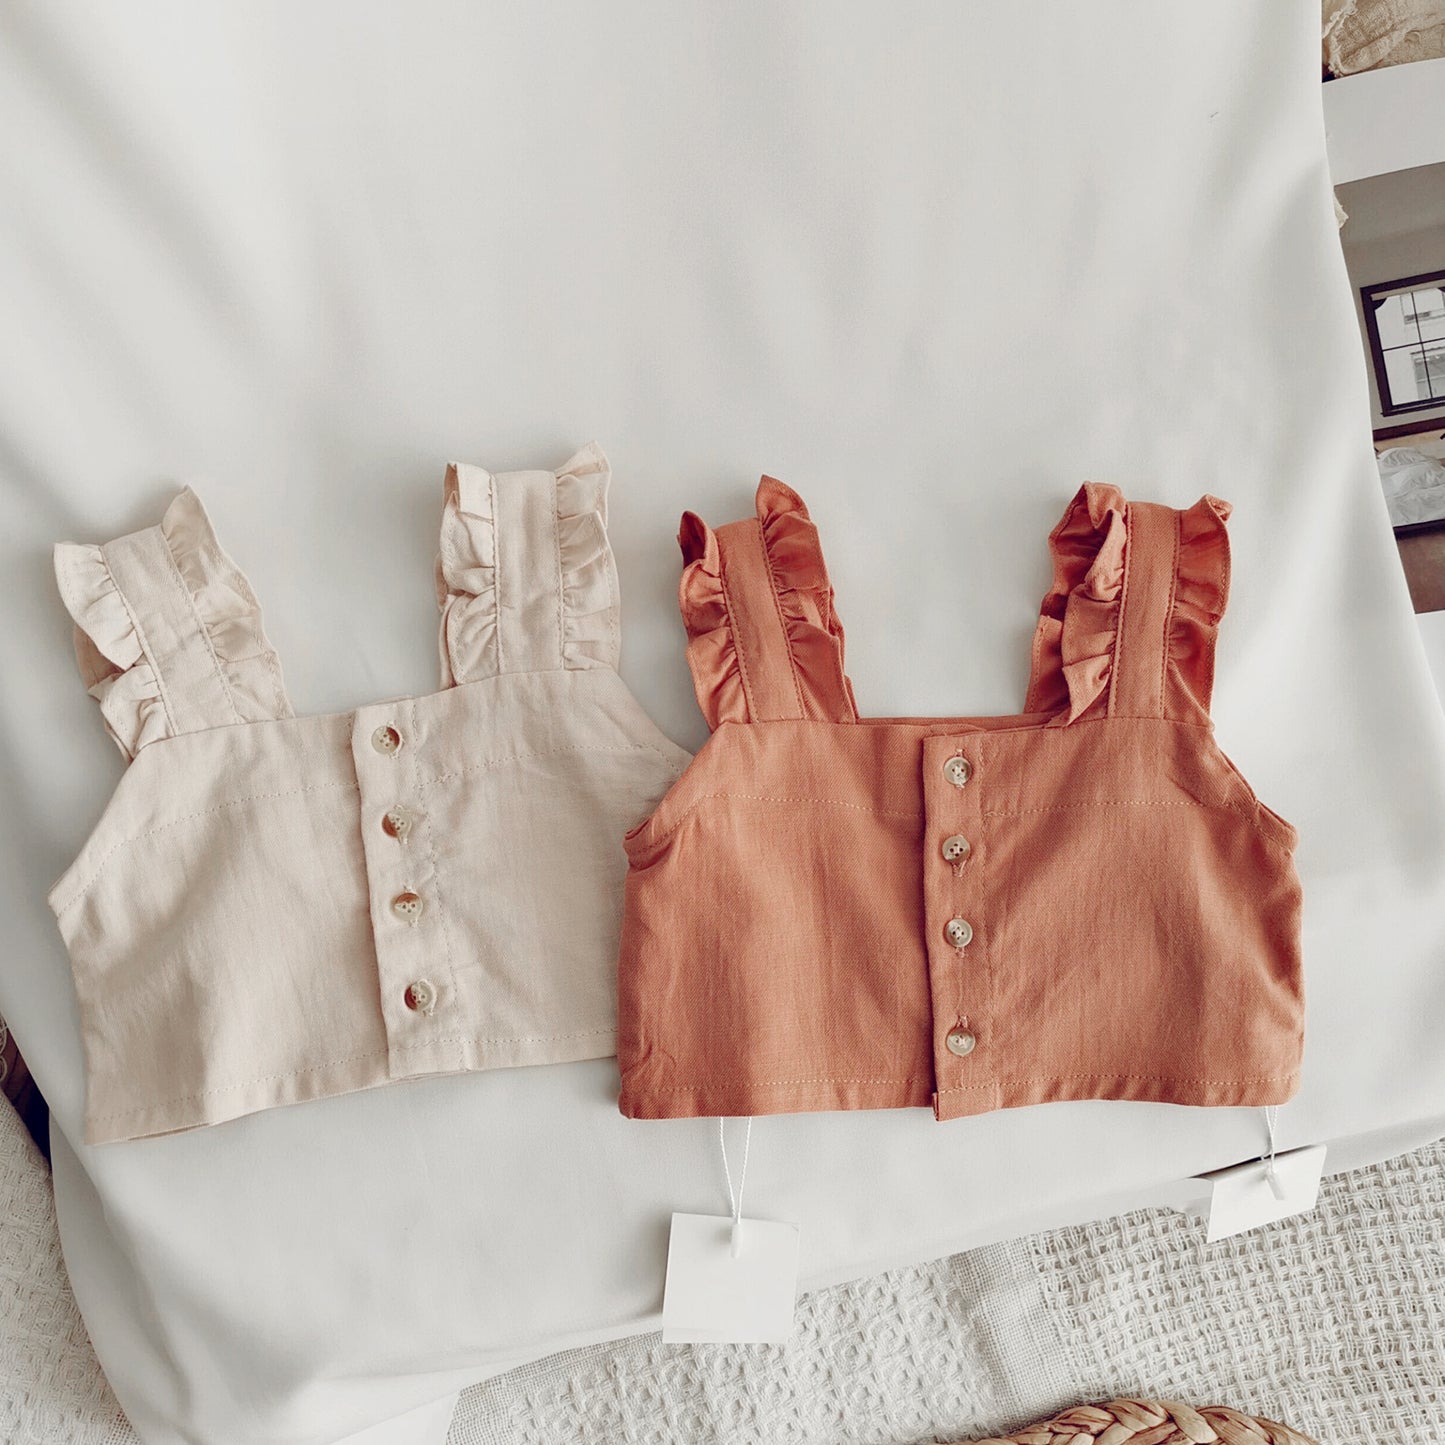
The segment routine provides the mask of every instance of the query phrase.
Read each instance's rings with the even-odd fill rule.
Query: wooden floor
[[[1415,613],[1421,613],[1445,610],[1445,523],[1416,531],[1395,534]]]

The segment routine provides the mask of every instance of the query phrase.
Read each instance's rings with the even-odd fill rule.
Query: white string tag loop
[[[1268,1154],[1266,1160],[1265,1178],[1276,1200],[1284,1201],[1286,1197],[1286,1190],[1278,1175],[1276,1165],[1276,1129],[1279,1111],[1279,1105],[1265,1106],[1263,1111],[1268,1132]]]
[[[732,1223],[730,1245],[730,1254],[732,1258],[740,1257],[742,1233],[742,1212],[743,1196],[750,1146],[753,1120],[750,1115],[746,1121],[744,1148],[737,1187],[735,1195],[728,1158],[724,1118],[719,1118],[719,1142],[728,1193]]]

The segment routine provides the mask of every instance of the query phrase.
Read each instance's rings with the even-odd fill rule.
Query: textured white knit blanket
[[[1207,1247],[1200,1224],[1168,1211],[1150,1210],[1025,1238],[814,1294],[801,1301],[794,1336],[786,1347],[662,1346],[658,1335],[561,1355],[495,1379],[462,1395],[449,1445],[644,1445],[843,1445],[966,1439],[1017,1428],[1076,1402],[1140,1395],[1235,1407],[1289,1423],[1331,1445],[1445,1441],[1445,1145],[1327,1180],[1314,1213]]]
[[[491,1380],[462,1395],[449,1445],[884,1445],[958,1439],[1014,1428],[1077,1401],[1141,1394],[1228,1405],[1282,1420],[1333,1445],[1445,1441],[1445,1143],[1326,1182],[1314,1213],[1208,1247],[1197,1223],[1161,1210],[1036,1235],[814,1294],[801,1300],[794,1335],[786,1347],[663,1346],[656,1335],[558,1355]],[[122,1445],[135,1441],[96,1363],[63,1273],[45,1163],[8,1106],[0,1100],[0,1439],[10,1445]]]

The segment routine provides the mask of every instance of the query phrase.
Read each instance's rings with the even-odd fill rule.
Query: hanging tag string
[[[719,1140],[725,1176],[727,1184],[732,1222],[730,1253],[734,1259],[740,1254],[743,1192],[748,1161],[753,1120],[750,1115],[746,1121],[744,1149],[737,1188],[735,1195],[728,1159],[725,1131],[725,1120],[719,1117]]]
[[[1276,1170],[1276,1128],[1279,1110],[1278,1104],[1263,1108],[1268,1134],[1268,1154],[1266,1160],[1265,1177],[1275,1198],[1282,1201],[1286,1198],[1286,1192]]]

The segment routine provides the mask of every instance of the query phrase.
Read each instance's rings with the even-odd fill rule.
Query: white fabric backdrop
[[[624,586],[624,673],[666,732],[700,743],[674,603],[677,514],[740,515],[763,468],[800,488],[824,528],[861,706],[869,713],[989,712],[1019,707],[1050,525],[1085,476],[1181,506],[1208,489],[1236,503],[1234,597],[1222,635],[1216,713],[1221,741],[1267,801],[1301,828],[1310,1005],[1305,1087],[1281,1119],[1281,1144],[1333,1140],[1340,1163],[1445,1130],[1445,726],[1424,667],[1371,463],[1363,360],[1333,222],[1320,114],[1314,3],[1183,5],[667,3],[191,5],[68,3],[7,7],[0,53],[0,476],[5,498],[3,949],[0,1004],[55,1110],[57,1206],[77,1296],[122,1404],[148,1441],[322,1442],[419,1405],[518,1359],[655,1323],[669,1211],[720,1209],[725,1194],[707,1123],[635,1124],[616,1116],[611,1062],[432,1081],[272,1113],[168,1140],[77,1150],[82,1073],[69,973],[42,895],[96,818],[120,765],[75,677],[46,555],[52,539],[99,540],[153,520],[172,485],[194,481],[260,596],[298,711],[335,710],[435,685],[431,560],[444,460],[549,466],[595,436],[614,460],[613,529]],[[749,1208],[802,1222],[804,1284],[815,1286],[1116,1207],[1163,1182],[1258,1152],[1264,1133],[1255,1113],[1101,1103],[1048,1106],[938,1126],[924,1111],[762,1120],[754,1133]]]

